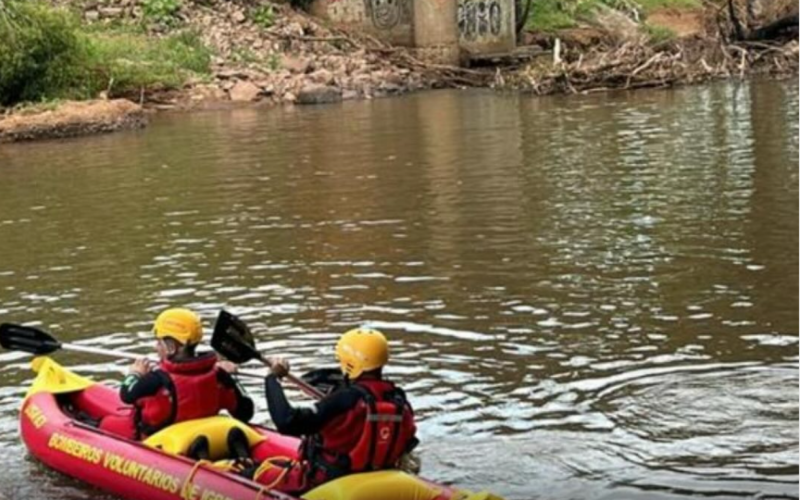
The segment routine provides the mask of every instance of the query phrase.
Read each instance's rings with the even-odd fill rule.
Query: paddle
[[[111,357],[136,360],[144,357],[139,354],[66,343],[61,343],[50,334],[40,329],[33,327],[7,323],[3,323],[0,327],[0,345],[7,350],[21,351],[36,355],[46,355],[59,350],[64,350],[103,355]],[[265,375],[256,372],[240,370],[236,374],[248,377],[263,379]]]
[[[215,324],[211,342],[211,346],[220,354],[234,363],[241,364],[253,360],[257,360],[267,366],[271,366],[269,360],[263,357],[256,347],[254,338],[248,326],[239,318],[225,310],[221,310]],[[287,373],[286,378],[309,396],[319,399],[325,396],[321,391],[303,380]]]

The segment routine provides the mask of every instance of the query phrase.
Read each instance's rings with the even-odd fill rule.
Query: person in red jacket
[[[134,361],[120,389],[120,398],[122,402],[131,406],[116,414],[109,415],[102,418],[99,425],[101,429],[129,439],[143,439],[174,423],[217,415],[222,410],[226,410],[234,417],[245,422],[252,418],[254,411],[253,402],[236,382],[231,373],[235,372],[235,365],[218,361],[217,355],[212,352],[197,354],[196,348],[203,338],[201,319],[189,309],[174,308],[163,311],[156,319],[153,331],[156,337],[156,349],[161,362],[157,366],[145,358]]]
[[[258,457],[258,447],[254,452],[254,459],[261,465],[249,471],[253,479],[273,489],[290,494],[301,494],[327,481],[352,473],[388,469],[397,467],[403,455],[410,452],[418,443],[413,411],[403,390],[384,378],[382,371],[389,358],[388,344],[383,334],[373,329],[359,328],[345,333],[338,342],[335,352],[346,380],[344,385],[317,402],[310,408],[295,408],[287,400],[279,380],[289,372],[289,364],[280,358],[273,361],[271,374],[266,378],[266,396],[271,417],[280,433],[303,438],[300,460],[293,462],[267,457]]]

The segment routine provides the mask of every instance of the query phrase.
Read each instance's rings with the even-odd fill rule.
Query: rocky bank
[[[379,97],[427,88],[435,84],[434,79],[412,68],[399,66],[379,52],[369,50],[368,45],[384,45],[377,41],[333,29],[284,3],[277,3],[218,0],[205,0],[201,2],[183,3],[176,15],[178,28],[195,30],[213,51],[212,74],[210,81],[194,81],[178,92],[153,92],[146,95],[146,101],[160,108],[177,106],[193,107],[229,101],[234,103],[253,102],[314,104]],[[142,7],[134,0],[91,0],[83,5],[84,20],[89,23],[143,22]],[[171,28],[151,24],[151,29],[156,34]],[[264,17],[264,8],[269,14],[269,22],[257,21],[259,14]]]
[[[468,68],[428,64],[416,58],[412,50],[390,46],[366,34],[350,33],[330,26],[284,3],[270,3],[265,0],[196,0],[179,2],[168,23],[155,22],[144,15],[142,0],[57,0],[77,2],[85,23],[116,25],[133,23],[146,26],[153,37],[179,29],[195,30],[213,52],[211,76],[188,82],[182,89],[144,89],[136,95],[124,96],[150,109],[193,109],[235,105],[318,104],[386,96],[435,87],[487,87],[545,94],[574,93],[666,86],[757,74],[796,75],[798,68],[797,32],[773,41],[731,41],[719,20],[720,8],[652,12],[644,23],[637,13],[624,13],[607,8],[599,9],[590,24],[548,35],[524,33],[519,51],[506,57],[481,61]],[[99,101],[85,107],[72,103],[44,117],[13,112],[0,121],[0,139],[8,141],[44,137],[60,137],[114,130],[144,124],[141,107],[122,109],[118,101]],[[644,28],[667,28],[674,36],[655,44]],[[111,107],[121,113],[116,119],[107,113]],[[96,109],[96,123],[91,118]]]

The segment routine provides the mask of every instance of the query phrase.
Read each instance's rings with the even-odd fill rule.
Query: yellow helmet
[[[202,341],[203,335],[201,320],[197,314],[190,310],[182,308],[171,308],[160,313],[155,322],[153,330],[157,338],[161,339],[166,338],[172,338],[183,344],[197,344]]]
[[[336,345],[336,356],[340,363],[342,372],[351,380],[357,378],[364,372],[383,367],[388,362],[389,356],[388,342],[383,334],[377,330],[366,328],[357,328],[344,333]]]

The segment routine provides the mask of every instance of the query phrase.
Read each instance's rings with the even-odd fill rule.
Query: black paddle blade
[[[237,364],[241,364],[254,359],[261,359],[261,356],[255,347],[255,342],[252,334],[250,330],[242,320],[225,310],[221,310],[216,321],[212,337],[211,344],[214,350],[229,360]]]
[[[329,394],[346,385],[343,373],[339,368],[321,368],[306,373],[301,376],[302,380],[319,390],[324,394]]]
[[[26,352],[37,355],[43,355],[48,354],[60,349],[61,345],[57,340],[47,333],[34,327],[5,323],[0,326],[0,345],[6,349]]]

